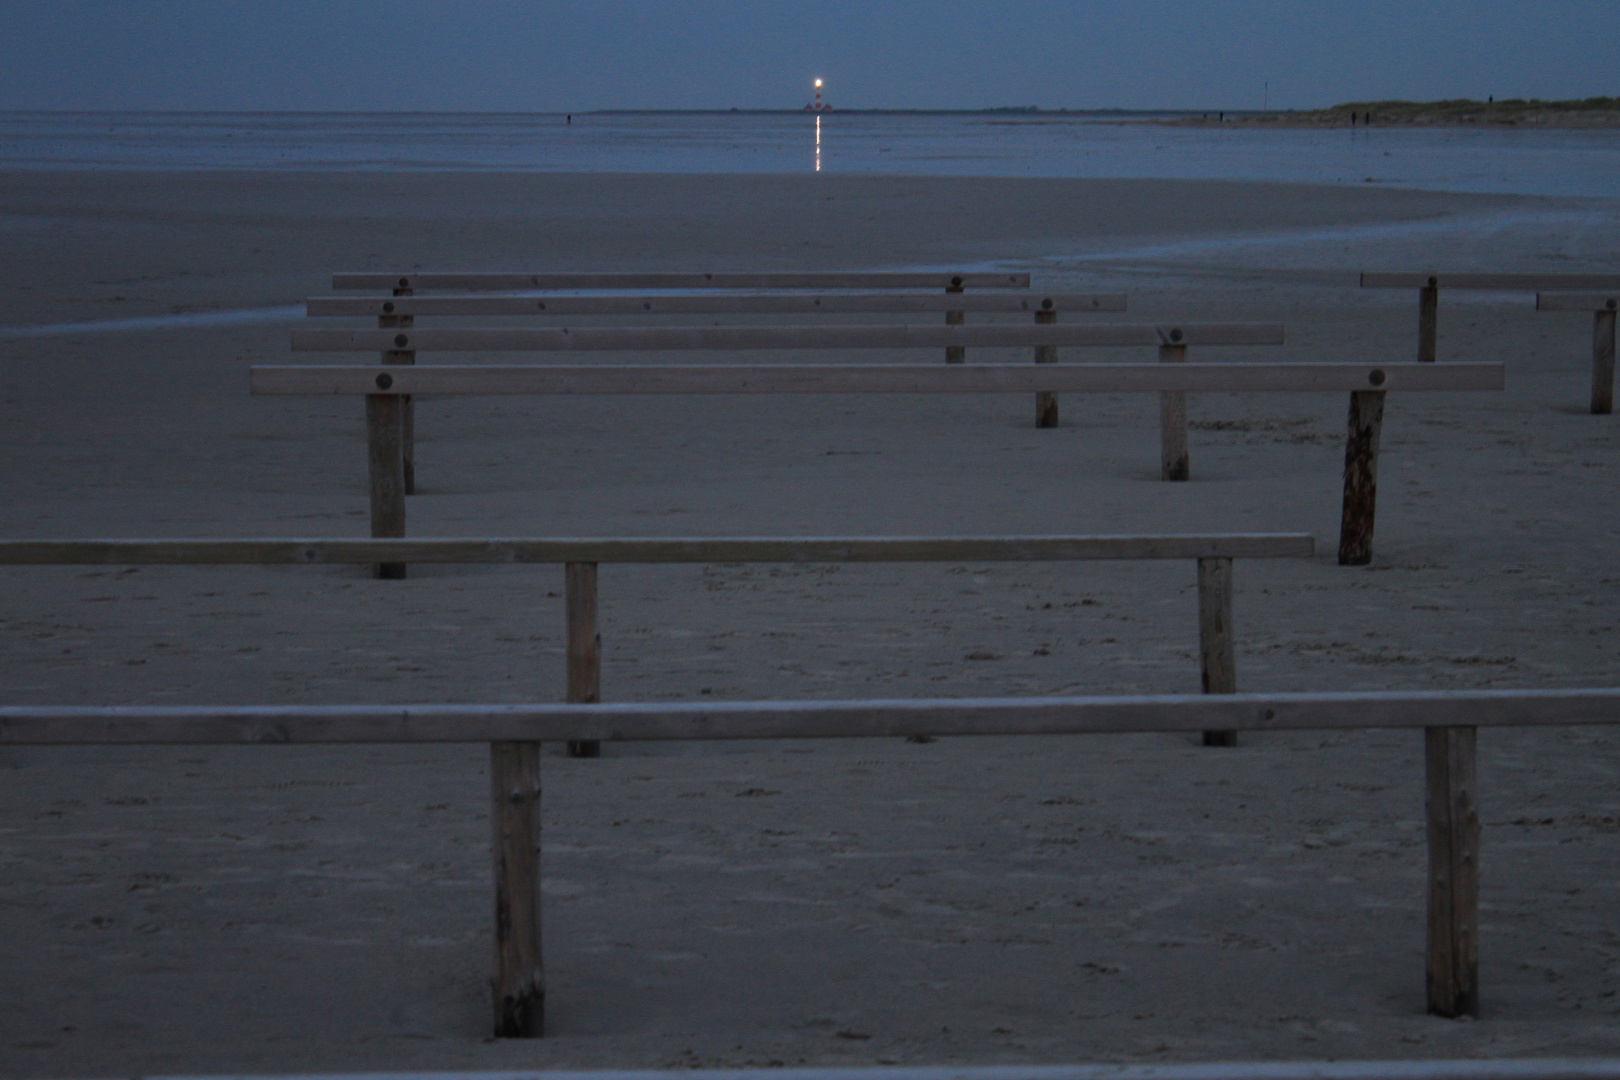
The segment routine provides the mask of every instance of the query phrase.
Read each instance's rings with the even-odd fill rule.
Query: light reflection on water
[[[1295,129],[1233,125],[1181,126],[1125,121],[1117,114],[881,114],[839,112],[836,141],[819,159],[821,171],[843,174],[1215,179],[1372,185],[1492,193],[1620,197],[1620,132],[1449,128]],[[631,173],[789,173],[802,171],[803,113],[575,114],[571,125],[550,114],[89,114],[0,113],[0,168],[424,170],[496,170]]]

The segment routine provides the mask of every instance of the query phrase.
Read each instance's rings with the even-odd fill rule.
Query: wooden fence
[[[398,327],[368,331],[330,330],[295,331],[292,336],[293,352],[380,351],[382,363],[413,365],[421,351],[627,351],[944,348],[947,363],[963,363],[968,347],[1025,347],[1031,328],[986,326],[967,328],[947,310],[947,326],[832,326],[601,328],[423,330]],[[1048,328],[1034,334],[1032,347],[1036,364],[1057,363],[1059,347],[1100,347],[1159,346],[1160,362],[1186,362],[1188,345],[1252,346],[1284,344],[1284,329],[1281,325],[1237,323],[1155,327],[1144,323],[1057,327],[1055,308],[1036,310],[1036,325]],[[1163,405],[1165,439],[1178,432],[1180,440],[1166,446],[1163,469],[1165,480],[1187,480],[1184,398],[1166,398]],[[414,403],[409,395],[401,404],[402,446],[405,494],[414,492]],[[1051,390],[1035,391],[1036,427],[1058,426],[1058,398]],[[1025,297],[992,297],[985,307],[1028,302]],[[942,296],[925,298],[956,304],[963,301]],[[717,304],[728,297],[711,297],[705,299]]]
[[[1620,274],[1477,273],[1398,273],[1364,272],[1360,276],[1361,288],[1416,288],[1419,294],[1418,362],[1434,362],[1437,352],[1438,302],[1440,288],[1470,290],[1528,292],[1587,290],[1607,290],[1609,295],[1566,300],[1549,297],[1546,304],[1538,294],[1537,308],[1541,310],[1592,310],[1595,314],[1591,410],[1592,414],[1611,414],[1613,398],[1614,316],[1612,304],[1605,305],[1620,288]]]
[[[784,538],[431,539],[335,540],[144,540],[0,541],[0,565],[73,565],[368,564],[402,568],[410,563],[564,564],[567,623],[567,700],[590,703],[600,699],[600,636],[598,630],[597,566],[601,563],[797,563],[1070,561],[1192,559],[1198,560],[1200,675],[1204,692],[1229,693],[1237,689],[1232,634],[1231,562],[1235,558],[1311,558],[1315,539],[1306,534],[1151,535],[1147,536]],[[600,750],[595,742],[569,746],[571,756],[594,757]],[[1231,733],[1210,731],[1205,745],[1235,746]]]
[[[795,348],[882,348],[927,347],[927,326],[862,327],[668,328],[617,330],[610,328],[554,328],[526,335],[524,331],[403,331],[413,317],[381,314],[375,344],[385,365],[415,365],[417,351],[469,351],[469,341],[488,341],[493,350],[549,351],[720,350]],[[1159,344],[1161,362],[1185,362],[1187,345],[1282,345],[1283,327],[1272,324],[1214,324],[1183,327],[1153,327],[1158,342],[1145,326],[1063,328],[1075,333],[1049,332],[1033,347],[1036,364],[1057,363],[1059,344],[1084,347]],[[947,304],[946,325],[961,326],[965,310],[1004,311],[1034,305],[1036,325],[1055,326],[1060,303],[1101,305],[1117,299],[1123,310],[1125,297],[1066,294],[1039,298],[1002,294],[975,296],[940,294],[931,296],[866,294],[741,297],[715,295],[669,298],[689,305],[718,305],[723,312],[733,302],[842,305],[923,304],[922,310],[935,310],[934,304]],[[1185,402],[1181,395],[1165,395],[1161,411],[1165,443],[1163,473],[1167,480],[1187,480]],[[415,492],[415,395],[405,394],[399,402],[402,490],[407,496]],[[946,363],[965,363],[967,342],[1017,340],[1016,327],[977,327],[972,330],[942,330]],[[357,331],[295,331],[293,351],[373,351],[355,345]],[[1060,421],[1057,393],[1038,389],[1035,393],[1036,427],[1055,428]],[[623,301],[653,303],[645,297],[563,298],[566,303],[607,307]],[[528,303],[550,302],[539,298],[438,297],[421,299],[482,304],[498,299]],[[367,298],[360,303],[390,303],[383,298]],[[806,340],[804,330],[816,331],[815,337]],[[853,339],[848,331],[866,331]]]
[[[916,272],[789,272],[572,272],[550,273],[474,272],[398,274],[380,273],[335,273],[332,280],[334,290],[384,289],[396,296],[413,295],[418,289],[472,292],[519,291],[683,290],[688,291],[764,289],[771,290],[847,290],[942,289],[946,297],[959,297],[968,289],[1029,289],[1031,275],[1015,273]],[[966,308],[953,303],[945,309],[945,323],[959,326],[964,320]],[[411,325],[412,316],[382,314],[380,325]],[[965,353],[953,346],[945,351],[947,363],[964,363]],[[411,409],[409,403],[405,404],[408,437]]]
[[[1589,311],[1593,313],[1592,382],[1590,411],[1594,414],[1605,415],[1613,413],[1616,334],[1616,310],[1620,303],[1620,292],[1603,293],[1537,293],[1537,309],[1551,311]]]
[[[495,1030],[498,1036],[540,1035],[545,993],[540,946],[539,814],[539,745],[546,741],[1095,734],[1099,733],[1402,728],[1424,729],[1428,875],[1426,978],[1429,1011],[1442,1016],[1478,1015],[1478,861],[1480,834],[1476,757],[1479,727],[1592,725],[1620,723],[1620,689],[1123,696],[1103,697],[613,704],[140,707],[0,707],[0,745],[409,743],[490,743],[496,910]]]
[[[396,562],[564,564],[567,637],[567,699],[575,709],[600,700],[601,639],[598,628],[597,573],[599,563],[775,563],[1065,561],[1120,559],[1195,559],[1197,563],[1199,648],[1202,690],[1209,695],[1236,692],[1232,599],[1233,558],[1312,556],[1315,542],[1304,534],[907,538],[688,538],[401,540],[0,540],[0,565],[303,565]],[[313,707],[292,708],[72,709],[29,707],[0,709],[0,743],[102,743],[453,741],[491,743],[496,919],[495,1027],[498,1035],[538,1035],[544,998],[540,964],[538,766],[539,738],[476,737],[478,718],[526,723],[530,707],[395,707]],[[693,738],[708,722],[666,725],[663,735],[601,723],[562,737],[573,756],[592,756],[603,738]],[[1203,733],[1206,745],[1235,745],[1235,728],[1211,728]],[[749,729],[746,721],[713,730],[754,731],[749,737],[770,737],[771,722]],[[953,719],[939,716],[946,727],[975,712],[973,706]],[[714,715],[744,716],[729,704]],[[393,718],[386,726],[373,723],[382,714]]]
[[[961,325],[967,312],[1033,313],[1036,324],[1054,324],[1060,313],[1126,311],[1127,299],[1123,294],[1049,294],[1041,296],[1003,292],[964,294],[960,288],[929,294],[888,292],[830,293],[780,292],[743,294],[716,291],[692,295],[662,294],[595,296],[473,295],[417,296],[412,289],[394,289],[393,296],[309,298],[305,310],[310,317],[374,316],[381,331],[414,328],[416,316],[636,316],[856,314],[914,314],[943,311],[947,325]],[[405,495],[415,492],[415,403],[408,397],[402,401],[402,446]],[[1036,427],[1058,427],[1058,406],[1055,394],[1036,394]],[[414,363],[415,351],[384,350],[384,363]],[[1056,347],[1035,347],[1035,363],[1056,363]],[[965,348],[947,346],[946,363],[966,362]]]
[[[1375,524],[1376,480],[1384,399],[1388,391],[1490,391],[1504,388],[1501,364],[1189,364],[1184,362],[1188,345],[1276,343],[1282,328],[1265,324],[1159,326],[1109,325],[824,327],[367,331],[301,331],[294,334],[294,348],[313,351],[370,351],[390,345],[402,350],[534,350],[772,348],[894,348],[957,341],[974,346],[1161,345],[1160,364],[1006,365],[977,364],[940,368],[915,365],[839,365],[405,366],[262,366],[251,369],[253,394],[362,395],[366,398],[372,536],[404,537],[406,522],[402,441],[402,397],[426,394],[745,394],[1158,392],[1161,400],[1161,476],[1184,480],[1189,473],[1185,403],[1187,392],[1350,392],[1339,558],[1342,565],[1369,563]]]

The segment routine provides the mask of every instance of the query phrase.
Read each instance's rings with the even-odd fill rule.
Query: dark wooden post
[[[1437,332],[1438,286],[1437,277],[1430,276],[1427,284],[1420,289],[1419,335],[1418,362],[1435,362],[1437,353]]]
[[[1338,561],[1340,565],[1365,565],[1371,561],[1375,518],[1377,470],[1385,391],[1353,391],[1350,398],[1343,484],[1343,500]],[[1381,383],[1383,373],[1376,371],[1372,374]]]
[[[1607,301],[1607,308],[1594,312],[1591,413],[1598,415],[1612,414],[1613,408],[1616,335],[1616,300],[1612,298]]]
[[[601,642],[598,624],[597,563],[566,563],[565,582],[567,633],[567,701],[571,703],[596,703],[600,701]],[[600,742],[595,740],[572,740],[567,743],[567,756],[582,758],[600,756]]]
[[[494,937],[495,969],[492,979],[495,1037],[538,1037],[542,1034],[545,992],[541,948],[540,901],[540,744],[531,742],[500,742],[491,744],[491,773],[495,919]]]
[[[366,396],[366,414],[370,492],[370,522],[372,538],[397,538],[405,536],[406,513],[403,486],[401,445],[400,400],[399,395],[371,394]],[[374,566],[375,577],[386,579],[402,579],[406,577],[406,565],[402,563],[382,563]]]
[[[1445,1017],[1478,1016],[1478,867],[1480,832],[1477,799],[1476,756],[1477,729],[1473,727],[1425,728],[1426,808],[1429,867],[1428,910],[1427,990],[1429,1012]]]
[[[1179,392],[1161,392],[1161,477],[1168,481],[1187,481],[1190,474],[1185,393]],[[1182,344],[1161,344],[1159,351],[1160,363],[1181,363],[1186,361],[1187,347]],[[1181,332],[1175,329],[1172,333],[1173,339],[1179,340]]]
[[[1231,694],[1236,692],[1235,651],[1232,627],[1232,558],[1199,558],[1197,571],[1201,680],[1202,692],[1206,694]],[[1237,732],[1232,730],[1208,730],[1203,733],[1203,744],[1207,746],[1232,747],[1237,745]]]
[[[403,490],[406,495],[415,494],[414,459],[414,403],[411,395],[401,395],[401,439],[403,470]],[[410,328],[414,323],[414,316],[383,314],[378,317],[379,329]],[[383,364],[415,364],[415,350],[392,350],[383,352],[382,359]],[[407,287],[398,287],[393,290],[394,297],[413,295],[414,289]],[[385,302],[383,311],[388,312],[393,306]]]
[[[1038,428],[1055,428],[1059,426],[1058,398],[1054,392],[1038,391],[1036,395],[1036,423]],[[1057,312],[1052,307],[1052,300],[1048,298],[1042,301],[1042,309],[1035,312],[1035,324],[1040,325],[1056,324]],[[1034,362],[1038,364],[1053,364],[1058,362],[1058,349],[1054,346],[1036,346],[1034,350]]]
[[[959,364],[965,362],[965,348],[958,346],[946,346],[946,362],[950,364]],[[945,324],[950,325],[963,325],[965,321],[965,311],[946,311],[945,316]],[[946,289],[947,293],[959,294],[964,292],[964,285],[961,277],[953,277],[951,283]]]

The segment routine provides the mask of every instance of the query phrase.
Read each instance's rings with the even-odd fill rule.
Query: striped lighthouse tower
[[[804,111],[819,112],[831,111],[831,106],[823,101],[822,93],[823,81],[820,77],[813,80],[814,93],[814,101],[804,107]]]

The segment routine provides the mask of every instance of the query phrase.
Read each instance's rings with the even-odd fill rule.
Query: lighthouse
[[[804,111],[821,112],[831,111],[831,106],[823,101],[822,94],[823,81],[820,77],[813,80],[814,94],[814,101],[804,106]]]

